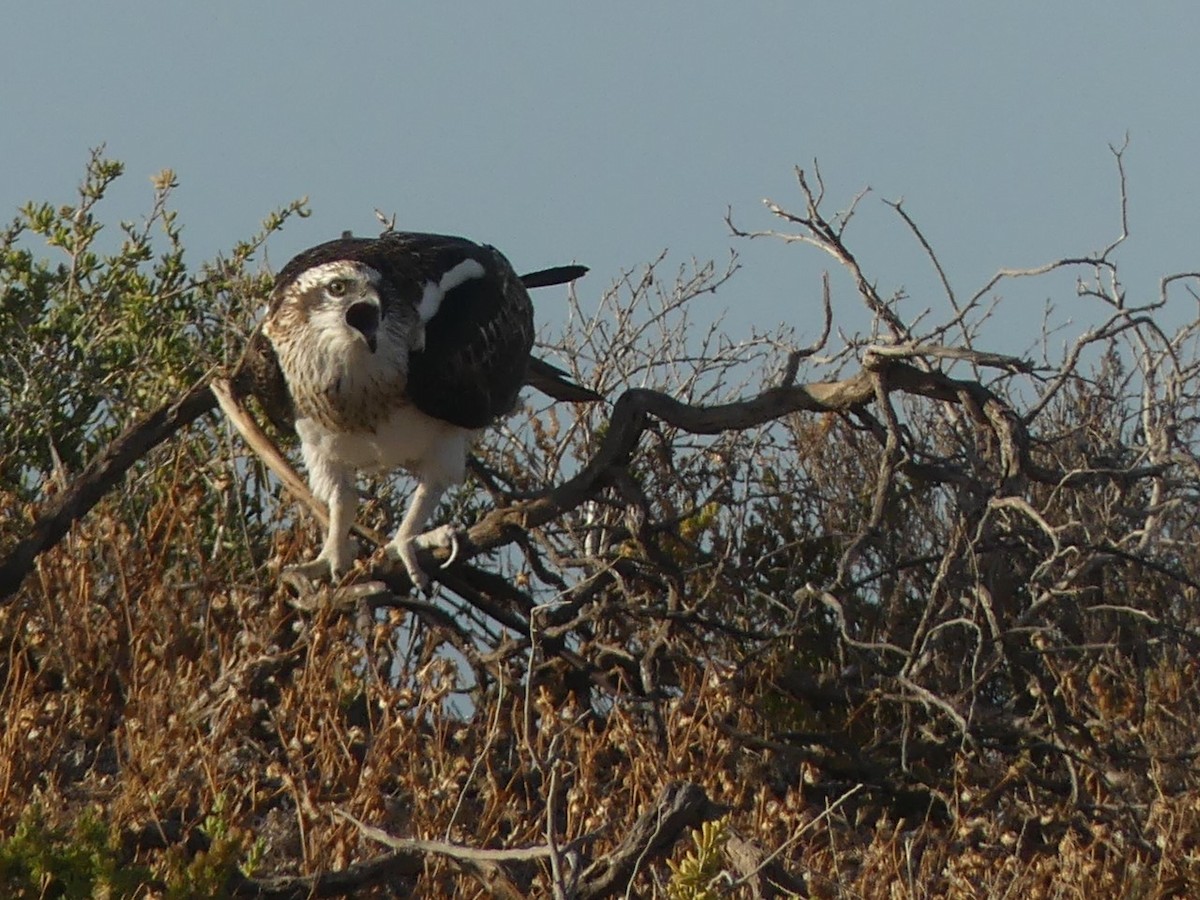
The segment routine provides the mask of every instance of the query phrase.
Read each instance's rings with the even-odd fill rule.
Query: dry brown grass
[[[224,887],[245,896],[304,896],[317,882],[268,883],[267,877],[350,872],[361,896],[621,896],[687,896],[668,864],[691,843],[654,845],[638,826],[683,781],[703,792],[681,824],[729,816],[711,896],[781,896],[769,882],[820,897],[1185,897],[1200,894],[1199,559],[1195,507],[1200,389],[1196,322],[1169,334],[1155,322],[1158,306],[1125,301],[1111,256],[1052,264],[1077,271],[1099,319],[1059,357],[1033,362],[984,354],[997,279],[915,334],[842,242],[844,218],[824,219],[819,194],[801,182],[805,210],[779,218],[850,269],[875,331],[811,361],[788,330],[736,340],[689,322],[692,301],[720,288],[732,272],[701,265],[664,280],[657,264],[627,277],[585,312],[578,297],[555,349],[576,380],[610,396],[650,384],[623,406],[530,404],[480,446],[477,477],[442,512],[466,523],[502,508],[490,552],[444,573],[445,586],[432,601],[386,590],[364,605],[298,604],[276,575],[311,552],[317,533],[215,418],[154,451],[46,553],[0,610],[0,836],[12,836],[37,807],[44,830],[70,832],[90,812],[119,839],[109,852],[154,873],[140,896],[201,896],[203,862],[224,879],[237,861],[257,863],[253,882],[233,877]],[[0,552],[9,553],[69,485],[69,473],[50,468],[0,500]],[[481,861],[421,845],[388,878],[352,866],[388,853],[347,816],[395,836],[486,849],[541,848],[527,860]],[[395,486],[377,483],[362,515],[372,528],[394,523]],[[625,860],[629,871],[589,893],[604,865]],[[550,490],[591,472],[583,496]],[[14,454],[27,476],[37,451]]]
[[[61,826],[96,804],[115,828],[134,831],[167,821],[197,829],[221,796],[231,825],[265,841],[263,872],[296,874],[339,869],[379,851],[334,809],[398,834],[493,847],[537,845],[545,841],[549,774],[561,783],[552,815],[561,843],[595,834],[589,852],[601,856],[666,783],[686,778],[731,810],[733,828],[763,848],[784,848],[779,860],[819,897],[1186,897],[1199,881],[1200,796],[1191,761],[1155,760],[1139,772],[1112,773],[1142,782],[1111,796],[1096,773],[1082,776],[1102,816],[1029,794],[1018,757],[993,756],[993,772],[976,751],[953,752],[952,815],[899,817],[886,798],[866,791],[837,804],[855,785],[737,736],[766,734],[759,690],[772,665],[744,659],[742,672],[702,663],[679,671],[679,682],[657,708],[617,694],[604,712],[581,709],[577,697],[525,682],[526,673],[508,666],[469,715],[452,709],[464,679],[460,665],[440,654],[384,652],[413,621],[394,609],[363,635],[349,616],[335,612],[299,615],[267,577],[258,586],[223,583],[210,559],[178,559],[164,570],[163,546],[194,546],[188,510],[195,496],[183,485],[146,510],[147,537],[135,535],[104,509],[43,558],[19,600],[0,609],[5,648],[0,745],[0,832],[10,829],[33,799]],[[1126,728],[1165,751],[1187,738],[1197,717],[1194,662],[1162,663],[1142,675],[1147,692],[1136,709],[1124,672],[1095,668],[1066,701],[1093,709],[1095,739],[1114,742]],[[487,896],[487,892],[446,862],[432,861],[420,882],[423,895]],[[1127,816],[1111,815],[1129,795],[1152,798]],[[545,886],[546,869],[529,865],[523,877]],[[190,584],[163,577],[164,572],[206,574]],[[389,660],[384,678],[372,663]]]

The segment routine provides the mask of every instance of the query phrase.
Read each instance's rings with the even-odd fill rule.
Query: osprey
[[[422,547],[453,546],[454,530],[445,526],[421,537],[420,533],[447,487],[463,481],[470,442],[480,430],[511,410],[526,378],[534,336],[531,300],[522,281],[499,250],[458,237],[417,233],[389,232],[376,239],[346,237],[318,245],[294,257],[277,276],[263,327],[284,376],[312,492],[329,505],[329,529],[318,557],[294,570],[310,578],[338,577],[352,566],[353,552],[349,535],[357,509],[356,472],[404,467],[416,477],[417,487],[387,553],[401,561],[414,585],[426,590],[430,581],[417,562]]]

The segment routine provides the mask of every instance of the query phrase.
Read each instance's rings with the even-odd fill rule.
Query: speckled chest
[[[311,418],[329,430],[362,433],[372,432],[397,410],[409,405],[406,395],[407,350],[400,342],[384,340],[375,354],[357,345],[339,341],[303,340],[293,341],[284,337],[273,340],[298,418]]]

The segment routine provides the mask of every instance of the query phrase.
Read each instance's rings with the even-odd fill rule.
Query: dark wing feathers
[[[242,395],[255,395],[271,423],[282,433],[293,433],[295,424],[295,411],[286,380],[271,341],[266,337],[260,324],[251,335],[247,343],[241,360],[235,369],[236,375],[235,387]]]
[[[570,402],[598,402],[604,399],[601,395],[572,381],[569,373],[537,357],[531,355],[526,380],[527,384],[555,400]]]
[[[580,265],[571,265],[550,268],[520,275],[522,282],[527,289],[558,285],[571,282],[583,276],[589,271],[587,267]]]
[[[469,280],[446,294],[437,314],[427,323],[424,349],[409,356],[408,393],[417,407],[429,415],[468,428],[480,428],[511,410],[524,383],[534,337],[531,301],[525,288],[503,255],[493,248],[473,245],[477,252],[470,254],[484,266],[484,277]]]

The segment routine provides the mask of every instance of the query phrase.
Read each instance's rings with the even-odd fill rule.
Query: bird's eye
[[[348,289],[348,282],[344,279],[335,279],[328,284],[327,291],[331,296],[338,297],[344,296]]]

